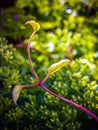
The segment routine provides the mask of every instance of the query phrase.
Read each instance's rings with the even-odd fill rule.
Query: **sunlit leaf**
[[[65,64],[70,62],[71,61],[67,59],[63,59],[65,60],[62,60],[50,66],[48,70],[48,74],[51,75],[63,67]]]
[[[17,104],[17,100],[18,100],[20,93],[22,89],[22,85],[16,85],[13,90],[12,93],[12,97],[15,104]]]
[[[39,23],[38,23],[33,20],[29,20],[31,21],[27,21],[26,23],[27,24],[25,25],[30,24],[33,28],[36,33],[40,28],[40,27]]]

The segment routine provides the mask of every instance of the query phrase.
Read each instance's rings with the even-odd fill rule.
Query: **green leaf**
[[[29,20],[31,21],[27,21],[26,24],[26,25],[29,24],[33,27],[35,33],[36,32],[40,29],[40,27],[39,23],[38,23],[33,20]]]
[[[65,60],[62,60],[50,66],[48,70],[48,74],[51,75],[63,67],[65,64],[70,62],[71,61],[67,59],[63,59]]]
[[[13,90],[12,93],[12,97],[15,104],[17,104],[17,101],[19,97],[21,91],[23,87],[22,85],[16,85]]]

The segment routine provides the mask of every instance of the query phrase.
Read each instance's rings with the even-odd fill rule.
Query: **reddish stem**
[[[45,84],[43,83],[48,79],[50,75],[48,73],[43,80],[42,79],[41,84]]]
[[[26,88],[37,87],[40,85],[38,84],[28,84],[26,85],[22,85],[23,88]]]
[[[31,49],[35,51],[40,54],[44,55],[50,59],[54,58],[50,55],[46,53],[44,53],[44,52],[33,47]],[[23,44],[21,45],[15,45],[14,48],[27,48],[27,46]]]
[[[60,99],[61,100],[62,100],[70,104],[71,104],[76,107],[80,109],[85,112],[92,117],[97,121],[98,121],[98,117],[93,113],[90,111],[86,109],[88,108],[86,108],[81,105],[77,104],[74,102],[68,99],[62,97],[48,89],[43,85],[45,81],[46,81],[49,76],[48,73],[46,76],[42,81],[41,83],[36,73],[32,64],[32,61],[30,55],[30,42],[32,38],[32,36],[33,36],[35,32],[31,35],[31,36],[29,40],[29,42],[27,46],[28,57],[30,64],[30,65],[32,72],[33,73],[35,78],[38,83],[39,84],[34,85],[37,86],[39,86],[44,90],[54,96]],[[28,86],[23,86],[26,87]],[[31,85],[30,86],[31,88]]]
[[[28,57],[30,65],[32,72],[33,73],[35,78],[38,83],[40,83],[40,81],[36,73],[32,64],[32,62],[30,54],[30,41],[27,46]]]
[[[85,112],[92,117],[97,121],[98,121],[98,117],[93,113],[81,105],[77,104],[74,102],[68,99],[64,98],[60,96],[48,89],[42,84],[40,84],[40,86],[41,88],[49,93],[54,96],[70,104],[71,104],[76,107],[80,109]]]

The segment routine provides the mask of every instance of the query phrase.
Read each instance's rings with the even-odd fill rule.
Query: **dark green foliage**
[[[0,80],[2,84],[2,86],[7,87],[5,88],[9,89],[13,86],[11,85],[14,85],[18,83],[17,79],[18,80],[19,75],[19,71],[20,70],[16,69],[15,52],[15,49],[13,49],[12,45],[7,45],[7,41],[3,38],[4,39],[0,38]]]
[[[51,90],[59,95],[69,99],[77,103],[82,105],[94,113],[98,116],[98,27],[97,29],[98,19],[97,2],[94,3],[90,2],[86,4],[77,0],[73,1],[68,1],[63,4],[60,4],[59,0],[43,0],[43,3],[39,0],[28,0],[24,2],[23,0],[16,0],[14,6],[3,10],[2,18],[0,13],[1,20],[0,31],[0,36],[7,38],[0,38],[0,130],[65,130],[84,130],[82,129],[91,130],[98,130],[98,122],[97,122],[89,116],[80,110],[52,96],[46,92],[40,89],[42,88],[23,89],[18,100],[18,106],[15,105],[12,100],[12,91],[13,87],[17,84],[27,84],[36,83],[34,78],[31,72],[27,56],[26,48],[16,49],[12,46],[23,43],[26,44],[30,35],[32,31],[28,26],[26,30],[24,25],[27,20],[33,19],[39,21],[41,28],[39,32],[33,39],[33,47],[36,48],[31,50],[31,57],[33,60],[33,64],[36,71],[41,81],[47,73],[48,67],[61,59],[68,58],[72,61],[70,65],[63,68],[52,76],[46,81],[45,86]],[[11,44],[13,40],[13,45]]]

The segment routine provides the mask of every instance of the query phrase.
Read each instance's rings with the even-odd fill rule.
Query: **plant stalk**
[[[54,96],[60,99],[61,100],[62,100],[70,104],[71,104],[76,107],[80,109],[85,112],[92,117],[97,121],[98,121],[98,117],[93,113],[81,105],[77,104],[74,102],[68,99],[62,97],[48,89],[42,84],[40,84],[40,86],[41,88],[49,93]]]
[[[38,87],[38,84],[29,84],[25,85],[22,85],[22,88],[27,88]]]
[[[33,73],[35,78],[38,83],[40,82],[38,77],[36,73],[32,64],[32,62],[30,54],[30,41],[27,46],[28,56],[29,61],[32,72]]]

